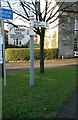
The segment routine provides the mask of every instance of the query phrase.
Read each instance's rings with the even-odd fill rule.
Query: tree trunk
[[[44,31],[43,31],[40,36],[40,73],[44,73]]]

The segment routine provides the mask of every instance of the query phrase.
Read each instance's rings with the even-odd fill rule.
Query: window
[[[78,43],[76,38],[74,41],[74,51],[78,51]]]
[[[15,44],[15,38],[14,40],[14,46]]]
[[[19,45],[21,45],[21,39],[19,42]]]
[[[77,31],[78,29],[78,19],[76,18],[75,17],[75,21],[74,30]]]
[[[18,39],[16,39],[16,45],[18,45]]]

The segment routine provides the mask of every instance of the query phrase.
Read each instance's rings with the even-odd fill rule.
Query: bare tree
[[[11,9],[12,9],[14,13],[20,16],[26,20],[29,21],[29,17],[28,10],[30,10],[31,9],[34,15],[36,21],[41,21],[48,22],[50,26],[54,24],[54,22],[58,20],[58,18],[60,18],[64,11],[65,12],[69,10],[68,8],[70,8],[77,2],[74,2],[70,4],[67,3],[66,5],[65,2],[54,2],[54,0],[43,0],[44,2],[44,3],[39,0],[31,0],[31,3],[26,1],[27,0],[18,0],[16,1],[12,0],[14,1],[7,0],[7,4],[10,8]],[[34,32],[36,32],[40,37],[40,72],[43,73],[44,71],[44,37],[46,28],[34,27]],[[60,23],[58,22],[57,21],[55,26],[56,26]]]

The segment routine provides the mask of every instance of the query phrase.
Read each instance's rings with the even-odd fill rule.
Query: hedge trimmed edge
[[[5,53],[6,57],[6,61],[26,61],[30,60],[30,48],[10,48],[6,49]],[[58,57],[58,49],[44,49],[44,59],[48,60],[51,59],[57,59]],[[34,52],[34,59],[36,60],[40,59],[40,49],[37,48],[37,50],[35,47]]]

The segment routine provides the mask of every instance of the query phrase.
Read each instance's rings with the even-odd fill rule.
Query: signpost
[[[20,40],[24,38],[24,35],[20,34],[10,34],[10,38],[16,39],[20,39]]]
[[[6,86],[6,66],[5,53],[5,41],[4,28],[4,20],[2,20],[1,23],[2,31],[3,43],[3,65],[4,77],[4,86]]]
[[[1,34],[0,37],[0,61],[1,65],[3,62],[2,51],[3,40]]]
[[[30,23],[30,86],[34,86],[34,17],[32,11],[30,9],[29,13]]]
[[[50,25],[46,22],[38,21],[34,21],[34,27],[41,27],[45,28],[49,26]]]
[[[5,41],[4,28],[4,19],[13,19],[13,11],[9,9],[1,8],[0,9],[0,14],[1,24],[2,38],[3,39],[0,39],[2,42],[3,40],[3,51],[2,49],[3,53],[3,59],[2,57],[3,64],[4,78],[4,86],[6,86],[6,66],[5,53]]]
[[[29,13],[30,23],[30,86],[33,86],[34,84],[34,27],[41,27],[45,28],[49,26],[49,24],[45,22],[39,21],[34,21],[34,18],[33,13],[30,9]]]
[[[13,19],[13,11],[9,9],[1,8],[0,9],[0,18],[3,19]]]

